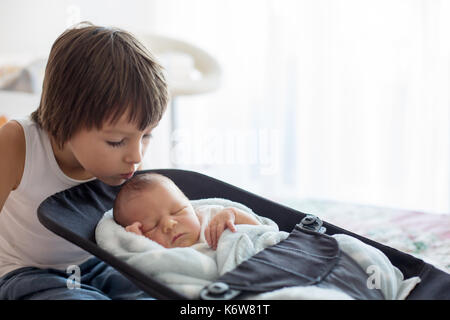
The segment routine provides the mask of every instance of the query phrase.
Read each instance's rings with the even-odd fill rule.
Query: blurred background
[[[144,168],[178,168],[201,172],[287,205],[303,209],[302,204],[313,199],[447,214],[450,210],[450,132],[449,127],[450,47],[450,1],[438,0],[129,0],[67,1],[63,0],[1,0],[0,5],[0,112],[4,120],[27,114],[37,108],[46,58],[54,40],[67,28],[78,22],[87,20],[99,25],[120,27],[138,35],[158,57],[166,68],[172,93],[170,106],[154,136],[144,162]]]

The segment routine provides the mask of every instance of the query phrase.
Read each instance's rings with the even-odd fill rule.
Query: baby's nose
[[[172,230],[172,229],[177,223],[178,222],[172,219],[168,219],[168,220],[164,227],[164,232],[166,233]]]

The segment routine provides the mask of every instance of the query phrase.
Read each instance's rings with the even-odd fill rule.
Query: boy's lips
[[[134,173],[134,172],[135,171],[124,174],[121,174],[120,176],[125,179],[128,179],[132,177]]]

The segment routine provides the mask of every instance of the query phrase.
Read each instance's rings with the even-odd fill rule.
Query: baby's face
[[[196,243],[199,239],[201,227],[200,221],[191,204],[189,201],[174,184],[168,184],[164,183],[150,190],[141,191],[137,196],[132,196],[123,208],[132,222],[140,222],[142,225],[141,231],[143,235],[152,240],[167,248],[182,247],[190,246]]]

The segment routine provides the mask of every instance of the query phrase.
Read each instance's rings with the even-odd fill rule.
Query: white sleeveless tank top
[[[50,268],[65,270],[71,265],[78,265],[90,258],[90,254],[48,230],[40,223],[37,217],[37,209],[41,202],[53,194],[86,181],[75,180],[65,175],[59,167],[54,156],[48,134],[43,130],[29,118],[16,120],[23,127],[26,143],[26,154],[24,170],[21,182],[17,189],[10,193],[0,213],[0,276],[21,267],[31,266],[41,268]]]

